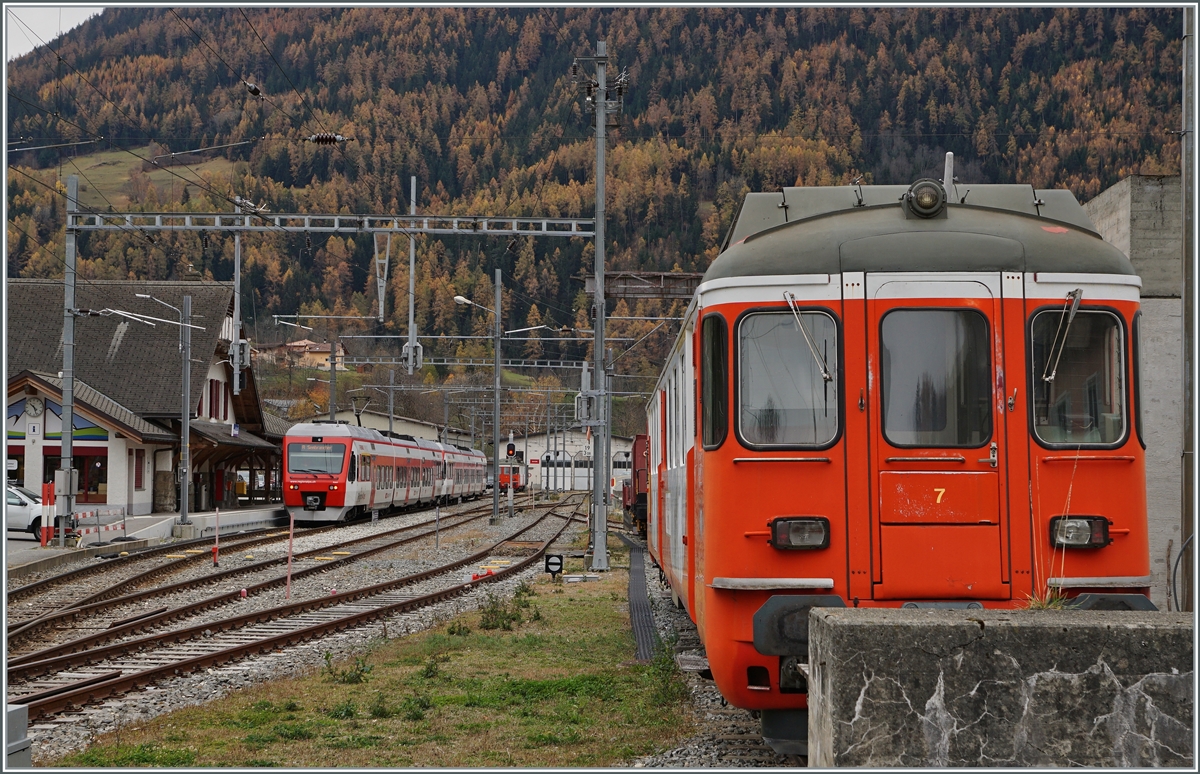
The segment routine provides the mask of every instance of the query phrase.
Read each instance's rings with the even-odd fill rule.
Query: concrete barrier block
[[[1190,614],[1149,612],[843,609],[814,607],[810,616],[809,766],[852,766],[961,767],[969,766],[1166,766],[1193,767],[1193,628]]]

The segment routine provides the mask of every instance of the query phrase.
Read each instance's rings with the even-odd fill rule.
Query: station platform
[[[282,504],[188,513],[191,525],[178,525],[179,513],[170,512],[124,517],[113,515],[82,518],[78,524],[78,538],[69,535],[65,547],[59,547],[57,540],[44,547],[27,532],[9,531],[6,536],[5,571],[10,583],[22,576],[89,559],[96,556],[131,550],[174,540],[215,537],[218,527],[222,535],[253,529],[275,527],[287,524],[287,513]]]

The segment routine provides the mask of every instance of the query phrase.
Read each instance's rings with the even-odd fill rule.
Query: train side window
[[[800,329],[793,313],[761,312],[745,315],[738,325],[738,427],[741,440],[748,446],[823,446],[835,440],[839,432],[838,326],[831,314],[809,310],[800,312],[806,330]],[[823,361],[830,378],[824,379],[821,362],[813,355],[814,348]]]
[[[714,314],[704,318],[702,326],[701,379],[701,406],[702,442],[705,449],[716,449],[722,444],[727,434],[728,418],[727,396],[728,392],[728,350],[726,322],[722,316]]]
[[[973,309],[901,309],[888,312],[881,321],[881,382],[883,429],[889,443],[902,447],[952,447],[975,448],[986,444],[992,435],[992,374],[987,318]]]
[[[357,458],[355,453],[351,452],[349,460],[348,471],[348,481],[352,482],[357,480]]]
[[[1134,314],[1132,336],[1133,347],[1132,356],[1134,372],[1133,388],[1134,392],[1134,416],[1135,426],[1139,442],[1143,449],[1147,448],[1143,433],[1143,416],[1142,401],[1145,394],[1143,380],[1144,379],[1141,360],[1143,356],[1142,322],[1142,313],[1140,310]]]
[[[1046,445],[1118,445],[1126,438],[1124,334],[1120,319],[1109,311],[1080,309],[1072,321],[1067,319],[1062,308],[1052,308],[1035,312],[1031,323],[1034,430],[1037,440]]]

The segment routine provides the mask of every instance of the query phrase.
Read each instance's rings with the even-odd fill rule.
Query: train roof
[[[706,272],[703,281],[742,276],[804,274],[837,274],[848,271],[1015,271],[1135,275],[1132,264],[1120,250],[1103,241],[1070,190],[1036,190],[1028,185],[952,185],[947,191],[945,209],[936,217],[924,218],[914,214],[905,201],[909,186],[835,186],[786,188],[776,193],[748,193],[721,252]]]

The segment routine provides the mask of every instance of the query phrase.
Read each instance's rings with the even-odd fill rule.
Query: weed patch
[[[355,718],[357,714],[357,708],[356,703],[352,700],[346,700],[337,705],[326,713],[332,718],[342,720],[347,720]]]
[[[325,670],[328,678],[335,682],[345,684],[359,684],[367,682],[373,666],[366,663],[364,658],[355,656],[354,663],[349,667],[342,670],[336,670],[333,664],[333,658],[331,652],[324,652]]]
[[[166,748],[153,744],[139,744],[92,747],[76,756],[73,761],[76,765],[91,767],[189,767],[196,764],[196,754],[189,750]]]
[[[519,625],[522,621],[522,616],[516,600],[508,601],[489,592],[487,602],[481,609],[481,615],[480,628],[487,630],[498,630],[511,631],[515,625]]]

